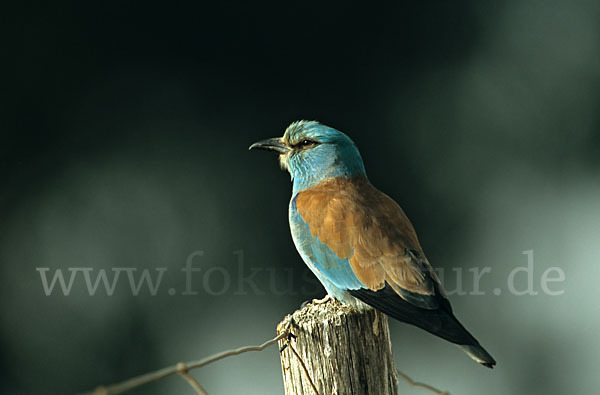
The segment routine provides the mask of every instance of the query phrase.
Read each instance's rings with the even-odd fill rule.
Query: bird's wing
[[[313,263],[319,271],[337,286],[343,289],[354,289],[361,288],[373,291],[378,291],[389,287],[404,300],[418,307],[428,309],[437,309],[443,294],[439,280],[423,253],[412,225],[398,204],[389,197],[373,187],[365,177],[351,179],[332,179],[299,193],[294,200],[295,208],[308,229],[305,239],[312,249]]]
[[[374,188],[365,177],[352,179],[332,179],[297,194],[292,201],[292,208],[296,243],[317,270],[337,287],[368,304],[401,321],[415,325],[447,340],[460,345],[474,360],[491,368],[496,362],[454,316],[449,302],[445,297],[439,280],[423,253],[412,225],[402,210],[391,198]]]

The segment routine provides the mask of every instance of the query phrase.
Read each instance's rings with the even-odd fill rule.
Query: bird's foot
[[[332,299],[331,295],[327,294],[324,298],[320,299],[314,299],[312,302],[312,303],[317,304],[324,304],[332,300],[333,298]]]
[[[300,307],[302,309],[306,307],[307,305],[311,303],[321,305],[319,304],[324,304],[328,302],[333,299],[328,293],[324,298],[320,299],[314,299],[311,301],[307,300],[302,303]]]

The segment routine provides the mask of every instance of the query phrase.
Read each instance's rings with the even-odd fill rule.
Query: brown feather
[[[399,288],[418,294],[430,295],[434,294],[434,284],[427,279],[431,278],[439,285],[438,279],[424,255],[411,222],[397,203],[392,199],[372,186],[365,177],[329,179],[318,185],[299,193],[296,199],[296,205],[300,214],[309,227],[311,234],[325,244],[341,259],[348,259],[355,275],[366,286],[373,291],[382,289],[386,282],[401,296]]]

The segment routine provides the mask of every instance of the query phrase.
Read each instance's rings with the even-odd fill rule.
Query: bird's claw
[[[327,303],[332,300],[332,299],[331,295],[327,294],[324,298],[320,299],[315,299],[311,302],[314,304],[323,304]]]

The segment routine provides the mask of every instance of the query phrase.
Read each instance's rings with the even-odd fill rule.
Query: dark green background
[[[593,393],[598,386],[597,368],[599,316],[597,282],[600,272],[600,6],[595,1],[399,2],[394,6],[355,4],[221,2],[217,3],[89,2],[15,6],[2,12],[3,39],[0,165],[0,279],[0,387],[3,393],[73,393],[185,360],[197,359],[224,349],[261,342],[273,336],[276,324],[305,300],[324,295],[296,253],[287,228],[287,206],[291,187],[272,155],[246,150],[255,140],[280,135],[292,120],[313,118],[348,133],[360,147],[371,182],[398,201],[412,219],[432,265],[445,269],[447,289],[457,286],[452,269],[463,268],[463,289],[473,291],[471,268],[492,268],[479,284],[484,295],[450,295],[457,315],[499,362],[494,372],[476,365],[452,345],[400,323],[390,322],[397,367],[412,377],[458,394],[532,394]],[[210,394],[282,394],[282,381],[276,348],[223,361],[194,373]],[[112,297],[102,290],[90,297],[80,276],[69,296],[44,294],[38,269],[135,267],[141,269],[168,268],[156,297],[145,290],[133,297],[123,275]],[[534,287],[539,295],[511,295],[506,285],[510,271],[528,263],[523,251],[534,249]],[[229,273],[232,285],[219,296],[207,294],[201,276],[213,267]],[[239,295],[237,250],[244,250],[243,276],[255,269],[260,294]],[[192,278],[197,296],[180,295],[186,284],[181,271],[190,252],[205,251],[193,264],[203,270]],[[539,286],[543,271],[558,266],[565,274],[565,282],[549,284],[551,289],[566,291],[557,297],[544,294]],[[170,378],[137,393],[193,393],[182,379]],[[213,274],[208,287],[222,288],[218,274]],[[527,286],[523,272],[515,280],[518,290]],[[401,393],[423,393],[400,382]],[[275,294],[271,279],[288,293]]]

